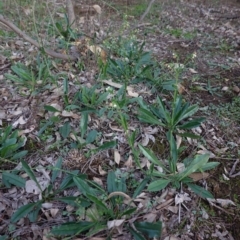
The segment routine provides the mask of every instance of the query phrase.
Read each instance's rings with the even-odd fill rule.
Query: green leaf
[[[151,223],[147,222],[138,222],[134,223],[134,225],[137,230],[145,235],[146,235],[150,238],[155,238],[153,237],[159,238],[161,236],[162,228],[162,222],[158,221],[160,222]]]
[[[98,106],[99,105],[104,101],[106,100],[109,93],[107,92],[103,93],[99,96],[99,97],[97,101]]]
[[[58,236],[68,236],[68,235],[72,236],[86,231],[93,227],[96,224],[93,222],[89,222],[84,221],[80,222],[71,222],[65,223],[59,226],[55,227],[51,230],[51,233]]]
[[[61,112],[59,110],[49,105],[45,105],[44,108],[46,110],[50,112]]]
[[[10,237],[6,235],[1,235],[0,238],[0,240],[5,240],[10,239]]]
[[[152,114],[153,113],[147,110],[142,108],[139,108],[138,112],[138,116],[139,120],[150,124],[154,124],[162,126],[165,126],[165,124],[164,124],[156,117]]]
[[[46,122],[43,126],[44,127],[41,127],[38,133],[38,136],[42,136],[41,135],[48,127],[49,126],[50,126],[54,123],[50,120]]]
[[[203,166],[202,166],[200,170],[203,172],[210,170],[214,168],[220,164],[219,162],[209,162],[207,163]]]
[[[69,90],[68,83],[68,79],[66,78],[64,78],[63,85],[64,94],[66,94],[67,95]]]
[[[57,177],[60,172],[61,171],[57,169],[62,169],[61,168],[62,166],[62,162],[63,160],[61,156],[60,156],[57,161],[57,162],[54,167],[54,168],[58,168],[56,169],[53,169],[52,174],[52,179],[51,177],[52,184],[56,179]]]
[[[87,136],[86,141],[87,144],[90,143],[94,142],[96,139],[98,132],[94,129],[90,131]]]
[[[184,132],[186,133],[179,133],[178,131],[177,135],[184,137],[186,137],[194,139],[199,139],[202,137],[200,136],[195,134]]]
[[[137,208],[131,208],[126,210],[120,214],[121,217],[124,216],[132,215],[135,211],[136,213]]]
[[[41,187],[36,178],[32,170],[27,163],[23,160],[21,160],[22,166],[22,167],[29,177],[36,183],[40,190],[42,193],[42,191]]]
[[[125,177],[118,178],[115,173],[116,172],[110,171],[109,172],[107,178],[107,185],[108,193],[117,192],[126,192],[126,181]]]
[[[183,107],[183,111],[179,112],[181,113],[179,117],[176,121],[176,124],[184,119],[185,119],[191,116],[198,111],[198,107],[197,105],[193,105],[189,107],[188,104],[185,104],[184,109]]]
[[[68,136],[70,132],[70,123],[68,122],[67,121],[64,125],[59,128],[60,132],[60,133],[65,140]]]
[[[70,205],[75,207],[80,206],[85,208],[90,206],[92,203],[88,200],[84,198],[78,197],[69,196],[67,197],[54,198],[54,200],[63,202]]]
[[[167,133],[167,138],[170,144],[170,152],[171,160],[169,164],[170,164],[171,173],[175,173],[176,171],[176,166],[178,158],[178,152],[176,142],[173,135],[169,130]]]
[[[24,188],[25,186],[26,180],[13,173],[5,172],[3,172],[2,175],[2,179],[4,184],[8,187],[12,186],[10,184],[14,185],[18,187],[20,187]],[[8,183],[9,183],[9,184],[5,184]]]
[[[42,206],[42,202],[39,201],[39,203],[38,201],[36,206],[35,204],[34,210],[31,211],[28,215],[28,217],[30,221],[30,222],[34,223],[33,222],[37,221],[37,220],[39,213],[40,210]]]
[[[29,151],[26,150],[19,152],[13,155],[14,156],[10,159],[14,160],[19,159],[25,156],[28,152]]]
[[[83,138],[87,130],[88,118],[88,113],[84,112],[82,112],[80,126],[81,133],[81,137]]]
[[[200,126],[200,125],[204,120],[205,122],[205,118],[197,118],[199,119],[194,119],[187,122],[183,124],[178,126],[179,129],[190,129],[195,128],[199,126]]]
[[[98,207],[96,208],[100,208],[105,214],[111,213],[112,216],[114,213],[100,200],[96,197],[90,194],[86,194],[86,197],[91,201]]]
[[[147,177],[143,179],[135,190],[133,196],[134,199],[139,195],[146,186],[150,179],[150,177]]]
[[[19,208],[11,217],[11,222],[15,223],[16,222],[27,215],[29,213],[34,210],[34,208],[38,206],[38,205],[43,202],[41,201],[36,202],[38,203],[30,203]]]
[[[92,188],[87,184],[87,182],[78,177],[74,176],[73,178],[74,182],[83,195],[87,196],[85,195],[89,194],[94,194],[94,192]]]
[[[157,180],[149,184],[148,189],[148,191],[159,191],[165,188],[171,181],[172,180],[164,179],[159,179],[161,180]]]
[[[116,145],[116,141],[108,141],[110,142],[106,142],[101,145],[101,146],[94,150],[96,151],[99,152],[97,151],[102,151],[108,149],[116,147],[117,143]]]
[[[202,198],[214,198],[214,197],[210,192],[203,188],[195,184],[187,183],[188,187],[194,192]]]
[[[144,156],[154,164],[161,167],[166,171],[168,171],[164,165],[158,160],[156,156],[151,150],[146,148],[139,144],[140,145],[138,145]]]
[[[128,229],[131,234],[133,235],[134,239],[135,240],[146,240],[146,238],[141,234],[134,229],[130,227]]]
[[[189,165],[184,171],[179,174],[179,181],[180,181],[184,178],[190,175],[190,174],[195,172],[201,170],[208,161],[209,159],[209,154],[206,154],[202,155],[196,155],[195,157]]]
[[[76,176],[76,174],[79,178],[86,179],[87,176],[84,174],[80,175],[79,173],[78,175],[79,170],[75,170],[71,171],[71,174],[69,174],[65,177],[60,185],[59,190],[60,191],[64,190],[71,187],[76,186],[74,182],[73,181],[73,176]]]
[[[157,102],[159,105],[159,110],[158,108],[159,117],[160,115],[162,119],[163,119],[168,123],[170,123],[171,119],[169,112],[167,111],[165,107],[163,102],[162,101],[158,96],[157,98]]]

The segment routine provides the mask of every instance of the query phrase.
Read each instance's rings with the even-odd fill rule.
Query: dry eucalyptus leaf
[[[115,149],[114,152],[114,161],[119,165],[121,158],[120,154],[119,154],[118,150]]]
[[[112,229],[113,228],[117,230],[119,234],[120,233],[121,235],[122,231],[122,228],[123,224],[125,221],[125,219],[119,219],[121,220],[116,220],[108,221],[107,224],[108,229]]]

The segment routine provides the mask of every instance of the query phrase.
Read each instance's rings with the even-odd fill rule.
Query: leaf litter
[[[159,23],[148,26],[149,33],[146,39],[146,48],[152,51],[159,61],[174,63],[174,67],[179,66],[171,53],[176,52],[183,58],[187,56],[184,52],[189,54],[196,53],[195,68],[190,67],[188,72],[184,73],[187,80],[197,73],[204,79],[213,74],[224,74],[224,67],[231,69],[238,69],[240,56],[237,48],[240,41],[238,34],[240,30],[235,18],[239,13],[239,6],[236,2],[235,8],[231,7],[232,2],[216,6],[212,3],[198,3],[194,1],[180,1],[179,5],[174,6],[166,3],[159,17]],[[79,125],[77,121],[82,118],[75,111],[67,111],[63,109],[63,98],[64,92],[61,80],[57,82],[57,87],[53,85],[42,92],[40,97],[31,97],[28,88],[20,88],[4,78],[4,74],[10,71],[11,61],[24,61],[27,65],[33,55],[24,54],[26,49],[30,54],[37,51],[28,44],[19,39],[14,39],[13,42],[5,42],[6,50],[11,51],[11,56],[8,58],[0,54],[0,73],[1,95],[0,124],[12,123],[14,127],[20,129],[22,134],[28,139],[34,136],[37,140],[41,119],[47,121],[52,117],[62,116],[64,121],[56,124],[61,125],[68,120],[73,128]],[[203,221],[199,226],[193,226],[199,223],[197,219],[199,215],[209,221],[213,216],[206,217],[206,211],[198,207],[199,199],[190,193],[178,193],[168,189],[160,196],[152,196],[144,192],[134,200],[139,203],[138,208],[145,209],[146,213],[142,217],[150,222],[159,219],[164,222],[163,239],[191,239],[195,238],[206,239],[210,237],[218,239],[234,239],[231,232],[227,229],[219,213],[216,224],[204,229],[208,223]],[[85,165],[85,171],[100,184],[105,182],[100,178],[106,174],[102,167],[102,162],[110,167],[125,165],[133,169],[131,157],[124,163],[122,159],[126,151],[126,137],[120,126],[109,119],[96,120],[94,116],[89,121],[89,129],[97,129],[103,133],[99,142],[104,142],[114,135],[119,142],[118,148],[113,153],[109,151],[93,155],[90,160],[85,158],[83,152],[84,150],[69,154],[65,157],[74,166],[64,165],[68,169],[74,167],[79,163],[78,168],[82,170]],[[228,130],[224,133],[218,124],[220,119],[216,116],[208,116],[208,121],[202,125],[198,133],[206,139],[205,147],[197,142],[189,142],[191,146],[186,150],[191,152],[197,149],[199,154],[209,153],[213,159],[217,155],[219,159],[223,158],[235,158],[234,152],[239,144],[236,134],[232,134]],[[25,190],[16,187],[0,192],[1,196],[0,205],[3,223],[1,230],[4,234],[9,223],[9,218],[17,208],[23,205],[34,201],[39,193],[38,188],[33,180],[28,180]],[[32,224],[23,219],[19,221],[17,229],[8,230],[13,237],[22,236],[35,230],[37,234],[31,239],[36,239],[40,236],[44,238],[43,233],[48,232],[50,226],[71,220],[72,216],[64,218],[62,214],[65,207],[56,203],[45,208],[50,210],[42,210],[43,216],[41,216],[37,224]],[[59,71],[69,71],[72,78],[70,86],[69,95],[77,92],[79,84],[91,85],[95,80],[96,69],[89,69],[79,72],[72,70],[68,64],[60,65],[55,63]],[[230,205],[235,207],[236,203],[229,199],[218,198],[216,193],[216,199],[209,201],[210,205],[219,209],[224,214],[232,214],[233,207],[229,212],[226,208]],[[59,149],[51,150],[46,149],[49,153],[42,153],[35,159],[40,159],[46,169],[49,164],[53,166],[59,154]],[[141,139],[143,146],[155,141],[158,135],[158,130],[154,128],[143,128]],[[203,105],[208,93],[204,92],[192,94],[191,87],[199,84],[193,82],[188,85],[183,85],[180,91],[184,94],[183,88],[188,90],[187,96],[192,102],[200,98]],[[38,173],[37,179],[41,186],[45,188],[50,180],[47,171]],[[108,221],[109,228],[115,228],[120,236],[123,231],[122,227],[123,219]],[[229,177],[238,177],[238,173],[234,174],[237,167],[238,159],[235,164],[227,163],[225,167],[230,170]],[[185,219],[186,225],[172,234],[171,229],[175,229],[180,215],[181,222]],[[137,93],[131,85],[127,90],[130,97],[138,97],[142,92]],[[105,79],[104,83],[120,90],[122,85]],[[40,165],[34,159],[34,153],[27,159],[32,166]],[[223,81],[223,87],[228,84],[235,91],[237,82]],[[197,181],[205,182],[208,175],[201,176],[191,176]],[[51,106],[58,111],[54,113],[44,111],[43,106]],[[62,138],[53,134],[49,140],[50,145]],[[236,145],[230,149],[225,147],[229,137]],[[176,211],[176,205],[186,202],[182,211]],[[141,167],[146,166],[151,167],[146,159],[142,159]],[[151,198],[156,205],[152,206],[149,213],[148,203]],[[44,154],[51,154],[52,162],[47,162]],[[92,53],[103,49],[88,46]],[[140,26],[138,34],[141,38],[145,30]],[[239,128],[233,124],[231,131],[239,132]],[[75,189],[72,193],[64,192],[65,197],[77,193]],[[129,124],[134,130],[136,126],[130,120]],[[226,44],[233,48],[228,52]],[[213,56],[206,55],[207,51],[212,52]],[[180,28],[182,37],[176,33]],[[58,126],[54,125],[52,130],[56,131]],[[193,36],[186,35],[193,30]],[[205,36],[206,31],[212,36]],[[161,28],[167,30],[158,32]],[[216,101],[214,96],[211,101]],[[224,51],[230,53],[225,55]],[[240,211],[234,208],[237,213]],[[182,67],[184,63],[180,63]]]

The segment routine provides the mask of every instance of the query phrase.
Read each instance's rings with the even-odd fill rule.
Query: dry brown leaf
[[[151,212],[153,213],[148,213],[144,215],[143,214],[143,218],[146,222],[150,222],[151,223],[156,221],[157,215],[158,214]]]
[[[103,176],[107,174],[107,172],[102,169],[101,165],[99,165],[98,168],[99,174]]]
[[[96,177],[93,177],[93,181],[97,183],[98,185],[103,186],[103,183],[101,179]]]
[[[124,163],[124,167],[125,166],[128,168],[132,168],[133,166],[133,162],[132,155],[129,155],[128,160]]]
[[[120,154],[119,154],[118,150],[115,149],[114,152],[114,161],[119,165],[121,158]]]
[[[189,177],[193,179],[193,181],[197,182],[198,181],[205,179],[209,177],[209,173],[204,172],[202,173],[199,172],[199,173],[196,172],[189,175]]]
[[[125,221],[125,219],[119,219],[121,220],[116,220],[108,221],[107,223],[108,229],[112,229],[113,228],[117,230],[120,235],[122,232],[123,224]]]

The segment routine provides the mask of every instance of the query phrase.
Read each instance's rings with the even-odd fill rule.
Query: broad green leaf
[[[132,215],[137,209],[138,208],[131,208],[127,210],[122,212],[120,215],[121,217],[124,216]]]
[[[219,162],[209,162],[207,163],[203,166],[202,166],[200,170],[203,172],[210,170],[214,168],[220,164]]]
[[[139,144],[140,145],[138,145],[144,156],[154,164],[156,164],[156,165],[161,167],[166,171],[168,171],[164,165],[158,160],[156,156],[151,150],[146,148]]]
[[[146,240],[146,238],[141,234],[139,233],[141,232],[138,232],[134,229],[130,227],[128,229],[131,234],[133,235],[134,239],[135,240]]]
[[[154,124],[162,126],[165,126],[165,124],[164,124],[156,117],[152,114],[153,113],[145,109],[141,108],[139,108],[138,112],[138,116],[139,120],[147,123]]]
[[[94,194],[94,192],[92,188],[88,185],[86,181],[81,179],[81,178],[74,176],[73,178],[74,182],[83,195],[87,196],[85,195],[90,194]]]
[[[16,222],[27,215],[29,213],[37,206],[41,203],[43,202],[41,201],[40,201],[36,203],[30,203],[19,208],[11,217],[11,222],[15,223]]]
[[[54,200],[63,202],[68,204],[72,206],[80,206],[85,208],[90,206],[92,203],[88,200],[84,198],[78,197],[69,196],[67,197],[54,198]]]
[[[166,176],[166,174],[154,169],[153,170],[151,174],[151,176],[153,176],[161,178],[165,178]]]
[[[19,159],[25,156],[28,152],[29,151],[26,150],[19,152],[13,155],[14,156],[10,159],[14,160]]]
[[[17,138],[9,138],[11,139],[7,139],[5,140],[7,141],[3,142],[2,146],[5,147],[7,147],[13,145],[17,142]]]
[[[102,222],[104,223],[99,222],[101,223],[95,223],[95,225],[90,229],[92,230],[87,233],[86,234],[85,236],[89,238],[86,238],[90,240],[95,238],[91,238],[91,236],[95,235],[101,231],[107,230],[106,229],[106,223]]]
[[[64,78],[63,85],[64,94],[66,94],[67,95],[69,90],[68,81],[68,79],[66,78]]]
[[[106,100],[109,93],[108,92],[104,92],[106,93],[101,94],[98,99],[97,102],[98,106],[99,105],[104,101]]]
[[[101,151],[112,148],[116,147],[117,143],[116,145],[116,141],[108,141],[110,142],[106,142],[101,145],[101,146],[94,150],[97,151],[95,152]]]
[[[193,173],[202,169],[203,166],[208,162],[209,158],[209,154],[205,154],[203,155],[196,155],[192,162],[190,164],[184,171],[179,174],[179,181],[188,176],[192,173]]]
[[[114,172],[113,171],[109,171],[108,173],[107,180],[107,189],[108,193],[111,193],[116,191],[115,183],[116,177]]]
[[[162,101],[159,97],[157,97],[157,101],[159,105],[159,112],[167,123],[170,123],[171,119],[169,112],[167,111],[165,107],[163,102]]]
[[[54,123],[50,120],[48,121],[44,124],[42,128],[41,127],[37,135],[40,136],[47,128],[53,124]]]
[[[22,79],[18,78],[20,77],[12,74],[4,74],[5,77],[10,80],[15,82],[19,82],[22,83]]]
[[[201,137],[201,136],[191,133],[186,133],[188,132],[183,133],[179,133],[178,131],[177,135],[184,137],[186,137],[194,139],[200,139]]]
[[[33,73],[29,71],[26,67],[27,66],[25,66],[21,64],[16,64],[18,65],[15,65],[11,67],[12,71],[16,74],[21,78],[26,81],[31,81],[33,77]]]
[[[86,197],[91,201],[98,207],[96,208],[99,208],[106,214],[110,213],[112,215],[114,214],[103,202],[96,197],[90,194],[86,194]]]
[[[1,235],[0,238],[0,240],[5,240],[10,239],[10,237],[6,235]]]
[[[65,124],[59,128],[60,133],[63,138],[65,139],[69,136],[70,130],[70,123],[69,122],[65,122],[67,123],[63,123]]]
[[[17,187],[21,187],[24,188],[25,186],[26,180],[13,173],[5,172],[2,173],[2,178],[3,182],[8,188],[9,187],[11,186],[9,185],[10,184],[17,186]],[[7,183],[5,182],[10,183],[8,184],[6,184],[4,183]]]
[[[93,222],[89,222],[83,221],[81,222],[71,222],[65,223],[59,226],[55,227],[53,227],[52,231],[51,229],[51,233],[58,236],[68,236],[68,235],[72,236],[86,231],[93,227],[96,224]]]
[[[36,204],[34,208],[28,215],[28,217],[30,221],[30,222],[34,223],[32,222],[36,222],[39,214],[39,212],[42,206],[42,202],[38,201],[40,202],[37,202],[37,206]]]
[[[107,185],[108,193],[117,192],[126,192],[126,181],[125,177],[117,178],[117,177],[115,173],[116,172],[111,171],[108,173],[107,180]]]
[[[188,106],[186,103],[185,107],[186,105],[187,107],[185,110],[184,108],[182,112],[181,110],[181,113],[179,117],[176,121],[176,124],[184,119],[185,119],[191,116],[198,111],[198,106],[196,105]]]
[[[159,191],[165,188],[171,181],[172,180],[166,179],[159,179],[161,180],[157,180],[149,184],[148,189],[148,191]]]
[[[135,190],[133,196],[134,199],[139,195],[146,186],[149,181],[150,181],[150,177],[145,177],[147,178],[143,179]]]
[[[37,185],[41,191],[42,193],[42,191],[41,187],[36,178],[32,170],[27,163],[23,160],[22,161],[21,159],[22,167],[27,174]]]
[[[62,157],[60,156],[57,161],[57,162],[54,167],[54,168],[58,168],[56,169],[53,169],[52,174],[52,178],[51,179],[52,183],[55,181],[60,171],[61,170],[57,170],[60,169],[61,169],[62,165],[62,161],[63,161]]]
[[[197,118],[199,119],[194,119],[187,122],[183,124],[178,126],[179,129],[190,129],[195,128],[199,126],[200,126],[200,125],[204,120],[205,122],[205,118]]]
[[[83,138],[87,130],[88,118],[88,113],[84,112],[82,112],[80,124],[81,136]]]
[[[203,188],[195,184],[187,183],[188,187],[192,189],[191,190],[201,197],[204,198],[214,198],[214,197],[210,192]]]
[[[79,170],[74,170],[70,173],[72,174],[69,174],[65,177],[60,185],[59,190],[60,191],[61,191],[68,188],[75,186],[76,186],[73,180],[73,176],[76,176],[78,174]],[[83,175],[78,175],[79,178],[86,179],[86,175],[82,174]]]
[[[45,105],[44,108],[46,110],[50,112],[61,112],[59,110],[49,105]]]
[[[0,134],[0,138],[1,142],[5,142],[7,139],[7,137],[8,139],[12,130],[12,126],[11,125],[9,126],[4,129],[2,129],[3,133],[2,137]]]
[[[162,222],[159,221],[159,222],[152,223],[148,222],[138,222],[134,223],[134,225],[137,230],[145,235],[146,235],[150,238],[157,238],[161,237],[162,227]]]
[[[96,139],[98,132],[94,129],[92,130],[88,133],[88,134],[86,138],[86,142],[87,144],[90,143],[94,142]]]
[[[169,130],[167,133],[167,138],[170,144],[170,152],[171,160],[169,164],[170,164],[171,173],[175,173],[176,171],[176,166],[178,158],[178,152],[176,142],[173,135]]]

